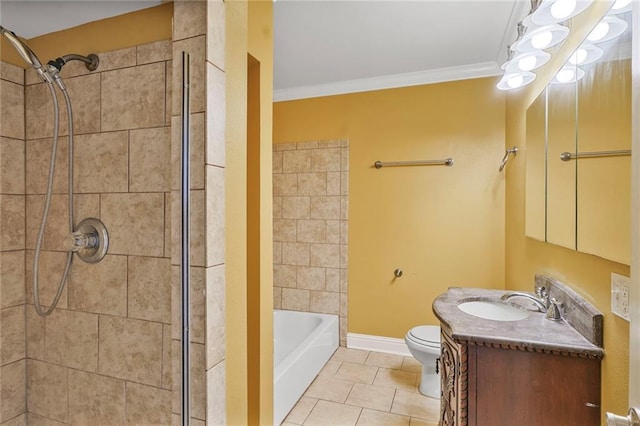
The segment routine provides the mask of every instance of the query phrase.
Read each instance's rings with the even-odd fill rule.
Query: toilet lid
[[[411,329],[409,333],[411,337],[419,342],[424,342],[430,345],[440,345],[440,326],[418,326]]]

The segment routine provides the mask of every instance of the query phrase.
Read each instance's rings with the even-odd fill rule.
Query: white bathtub
[[[332,315],[281,310],[274,310],[274,425],[280,425],[286,416],[332,355],[339,345],[339,327],[338,316]]]

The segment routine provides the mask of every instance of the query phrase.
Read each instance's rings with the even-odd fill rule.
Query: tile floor
[[[420,364],[412,357],[373,352],[339,347],[323,369],[285,419],[283,426],[291,425],[318,426],[434,426],[438,424],[440,400],[426,397],[419,393]]]

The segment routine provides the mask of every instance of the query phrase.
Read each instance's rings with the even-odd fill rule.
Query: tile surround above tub
[[[274,304],[276,308],[335,314],[340,316],[341,344],[345,345],[347,310],[347,269],[348,199],[348,141],[334,140],[279,144],[273,145],[274,290]]]

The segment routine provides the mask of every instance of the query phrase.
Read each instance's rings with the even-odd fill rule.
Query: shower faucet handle
[[[90,248],[88,249],[95,248],[98,244],[98,236],[94,233],[85,233],[78,231],[69,234],[70,251],[77,252],[83,249]]]

